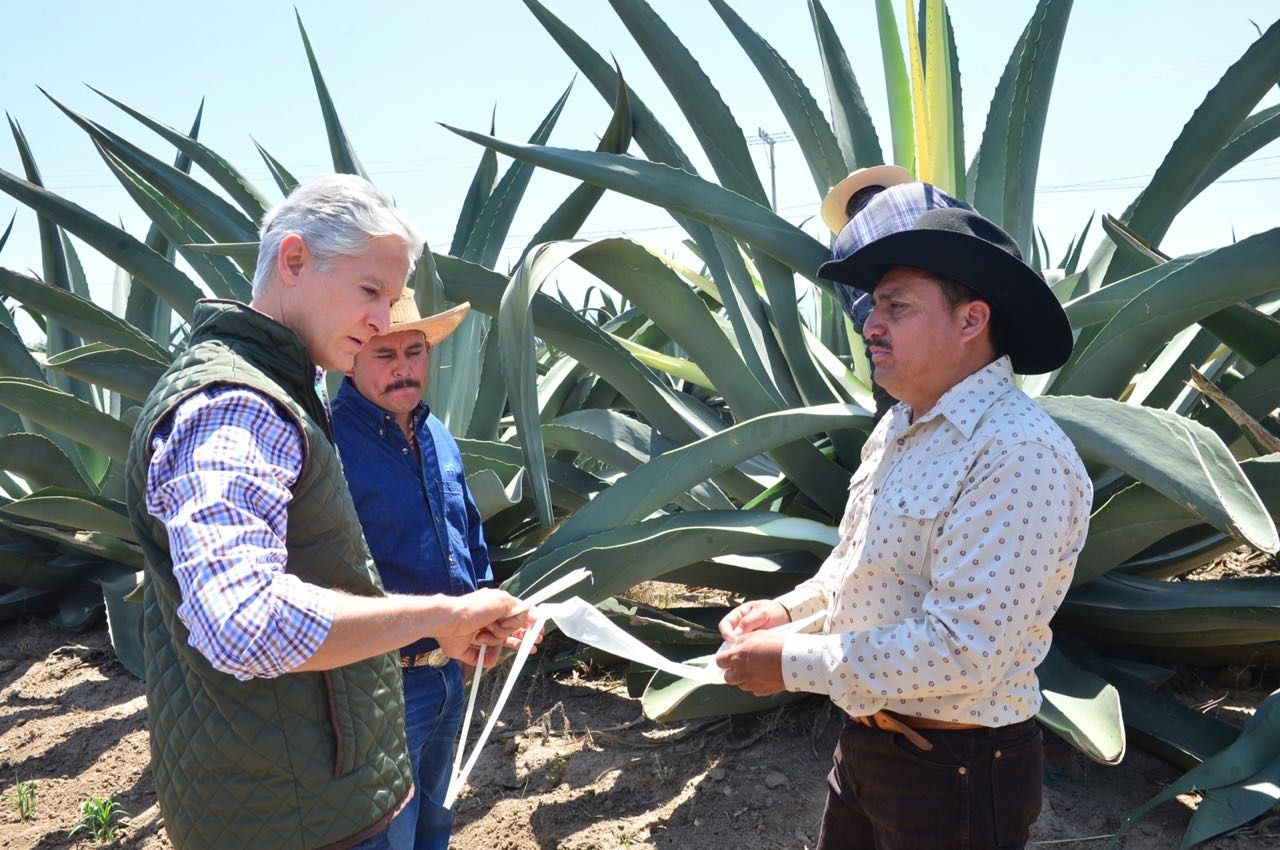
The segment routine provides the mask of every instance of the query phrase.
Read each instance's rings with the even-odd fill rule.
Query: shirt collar
[[[381,421],[388,417],[394,418],[392,414],[369,400],[360,393],[349,377],[344,377],[335,399],[335,404],[340,404],[345,407],[349,407],[363,418],[372,421]],[[425,402],[419,402],[412,413],[412,419],[416,430],[429,413],[429,408]]]
[[[939,417],[944,417],[967,439],[971,438],[975,429],[989,408],[1010,389],[1017,388],[1009,356],[1001,356],[981,369],[969,375],[943,394],[929,411],[916,419],[914,424],[927,422]],[[904,431],[906,426],[907,405],[900,403],[894,407],[895,423],[900,416]]]

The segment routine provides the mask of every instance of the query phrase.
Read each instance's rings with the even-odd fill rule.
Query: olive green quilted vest
[[[327,417],[314,388],[315,368],[295,333],[243,304],[228,301],[201,301],[193,317],[191,343],[154,387],[134,428],[127,469],[127,499],[131,520],[145,554],[144,628],[153,774],[167,831],[178,850],[305,850],[348,847],[383,828],[413,790],[405,737],[403,691],[396,652],[333,670],[240,681],[216,670],[188,642],[188,631],[175,614],[180,601],[164,525],[146,512],[145,489],[154,431],[178,404],[194,392],[212,385],[242,385],[266,394],[295,421],[304,436],[304,463],[287,509],[287,571],[309,582],[354,594],[374,596],[384,592],[368,551],[332,440]]]

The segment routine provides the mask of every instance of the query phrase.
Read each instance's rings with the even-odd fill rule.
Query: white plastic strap
[[[547,621],[553,621],[569,637],[618,657],[705,684],[724,684],[723,671],[714,663],[715,653],[682,663],[667,659],[622,629],[596,608],[579,597],[573,597],[563,602],[539,605],[534,626],[527,630],[518,650],[488,721],[472,748],[464,766],[459,770],[472,717],[480,671],[477,667],[456,755],[453,774],[443,805],[446,809],[451,808],[466,781],[487,741],[541,630]],[[773,631],[780,633],[795,633],[807,630],[825,616],[824,611],[806,618],[777,627]],[[538,597],[547,598],[581,579],[583,575],[566,584],[563,579],[529,598],[526,604]]]

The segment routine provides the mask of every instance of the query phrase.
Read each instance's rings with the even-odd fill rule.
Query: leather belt
[[[881,710],[871,715],[851,717],[853,721],[865,726],[901,734],[920,750],[929,751],[934,745],[918,733],[917,729],[948,731],[958,731],[980,729],[982,725],[947,721],[898,714],[885,710]]]
[[[400,654],[400,669],[411,669],[417,667],[441,668],[447,665],[451,659],[440,648],[410,655],[406,654]]]

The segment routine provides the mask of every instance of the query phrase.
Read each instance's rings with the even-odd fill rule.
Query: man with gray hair
[[[349,371],[361,346],[388,329],[391,306],[399,298],[422,245],[422,239],[379,191],[360,177],[331,175],[302,184],[264,218],[252,303],[202,300],[193,315],[190,344],[153,388],[134,427],[127,469],[127,503],[147,563],[144,597],[146,672],[154,778],[166,829],[178,850],[278,848],[389,848],[386,827],[414,792],[406,746],[398,648],[430,635],[448,655],[475,664],[478,644],[502,645],[527,618],[512,615],[517,599],[491,588],[456,597],[387,594],[369,555],[333,442],[330,420],[316,389],[322,368]]]

